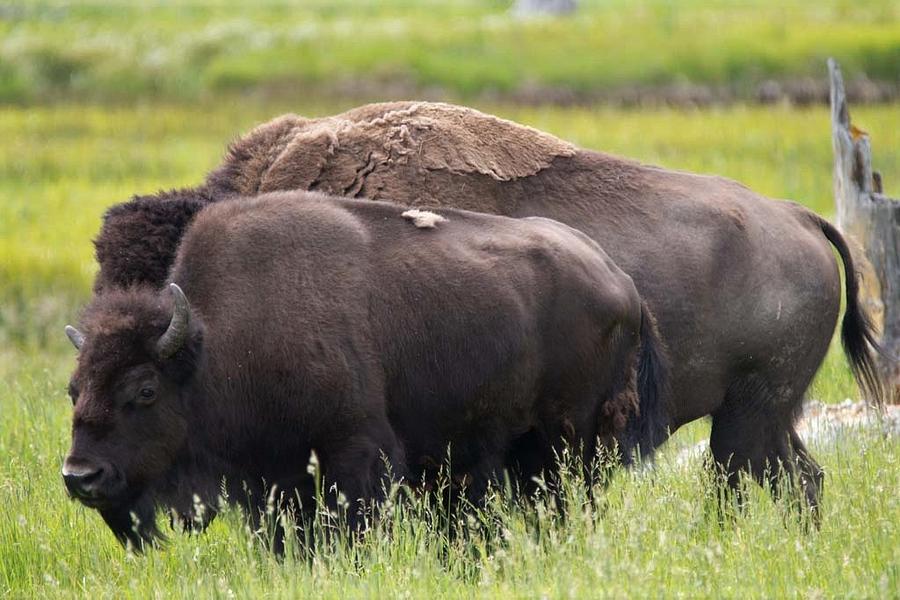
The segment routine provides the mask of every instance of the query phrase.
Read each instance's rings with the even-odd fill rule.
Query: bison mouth
[[[141,553],[151,546],[157,546],[166,540],[156,525],[156,505],[150,496],[144,494],[131,503],[122,504],[114,507],[106,506],[98,509],[105,522],[120,543],[127,548],[131,548],[134,552]]]
[[[142,552],[146,547],[160,544],[164,539],[155,522],[156,504],[152,495],[146,491],[128,486],[119,472],[112,468],[107,468],[108,476],[101,481],[102,485],[88,486],[71,485],[67,480],[66,486],[69,497],[87,507],[98,511],[119,542],[126,547],[130,547],[136,552]]]
[[[122,497],[124,494],[122,492],[112,495],[85,492],[76,490],[67,490],[69,498],[76,501],[89,508],[102,511],[127,502]]]

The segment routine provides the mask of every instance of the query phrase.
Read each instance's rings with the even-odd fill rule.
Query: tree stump
[[[882,333],[881,344],[889,357],[900,357],[900,201],[884,196],[881,175],[872,169],[872,156],[869,134],[851,123],[840,67],[833,59],[829,59],[831,113],[834,156],[834,190],[839,228],[861,245],[871,266],[871,273],[861,281],[861,304],[880,326]],[[889,391],[888,401],[895,404],[900,402],[900,363],[883,356],[880,361],[880,371]]]

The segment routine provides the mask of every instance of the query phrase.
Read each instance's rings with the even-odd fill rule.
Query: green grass
[[[446,541],[430,512],[413,517],[396,512],[391,534],[377,533],[356,548],[327,550],[313,562],[273,559],[233,510],[202,536],[172,535],[169,548],[139,558],[122,553],[97,515],[66,500],[58,472],[69,441],[70,405],[63,390],[75,357],[61,331],[87,299],[94,270],[90,242],[105,208],[134,194],[195,183],[218,161],[229,138],[284,110],[326,115],[344,106],[239,103],[235,101],[192,106],[152,102],[123,107],[82,104],[0,109],[0,417],[0,593],[16,597],[95,596],[144,598],[149,596],[256,597],[264,592],[275,597],[448,596],[711,596],[896,597],[900,591],[900,532],[900,440],[865,432],[849,432],[835,445],[812,447],[828,474],[822,531],[808,535],[761,491],[754,491],[747,512],[723,528],[718,525],[701,465],[674,465],[676,452],[709,434],[702,421],[677,432],[652,474],[620,473],[607,491],[597,494],[602,508],[585,513],[575,510],[564,523],[546,513],[499,507],[486,533],[474,535],[468,544]],[[484,104],[482,108],[553,132],[578,143],[666,166],[732,176],[768,195],[798,199],[826,216],[831,216],[831,156],[828,115],[824,109],[733,108],[710,111],[630,111],[517,107]],[[888,192],[900,189],[893,174],[900,173],[900,105],[854,109],[854,121],[873,134],[876,167],[884,173]],[[842,355],[833,348],[811,394],[829,402],[857,396]]]
[[[338,1],[237,3],[218,0],[200,3],[172,0],[150,3],[74,3],[31,1],[9,3],[0,13],[0,100],[20,102],[75,97],[109,100],[155,97],[191,99],[252,91],[297,98],[351,92],[359,96],[390,96],[397,85],[406,90],[439,89],[452,96],[467,98],[484,93],[501,94],[537,88],[564,88],[580,94],[624,87],[693,83],[727,87],[746,97],[764,79],[823,78],[825,58],[838,57],[848,73],[896,83],[900,61],[900,6],[892,0],[825,0],[814,2],[768,0],[722,1],[681,0],[584,0],[577,15],[563,18],[520,19],[510,15],[511,0],[440,2],[436,0]]]
[[[66,500],[58,472],[68,442],[66,398],[54,373],[35,368],[20,370],[15,383],[0,385],[4,413],[0,433],[0,502],[0,593],[20,597],[235,597],[546,597],[895,597],[900,589],[900,567],[896,552],[900,538],[900,439],[858,431],[847,431],[837,446],[812,448],[828,471],[822,530],[807,534],[790,511],[753,487],[747,510],[725,525],[719,525],[712,488],[699,461],[680,467],[671,459],[686,438],[677,436],[652,472],[619,473],[607,490],[598,490],[595,507],[587,509],[583,491],[573,484],[568,491],[574,507],[563,522],[548,505],[524,510],[496,501],[469,538],[449,540],[435,512],[422,505],[396,506],[387,527],[376,530],[352,550],[343,545],[325,549],[311,562],[291,556],[281,563],[265,551],[265,536],[248,528],[239,512],[230,509],[202,536],[171,534],[167,548],[136,557],[121,551],[96,514]]]

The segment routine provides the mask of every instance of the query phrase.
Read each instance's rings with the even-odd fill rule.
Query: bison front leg
[[[350,534],[362,533],[369,525],[367,515],[369,510],[376,511],[379,504],[384,500],[392,479],[400,479],[405,476],[406,468],[402,449],[395,436],[387,425],[371,433],[354,436],[346,439],[323,456],[324,483],[323,498],[329,508],[345,517]]]

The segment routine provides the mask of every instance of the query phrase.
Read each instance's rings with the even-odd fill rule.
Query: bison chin
[[[130,547],[134,552],[141,553],[148,547],[161,545],[166,539],[156,526],[155,504],[150,496],[144,494],[133,504],[100,510],[101,516],[121,544],[126,547]]]

